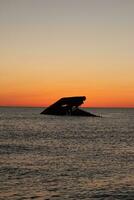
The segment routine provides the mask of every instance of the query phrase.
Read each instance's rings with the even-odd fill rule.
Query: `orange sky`
[[[77,0],[71,1],[58,0],[44,1],[41,0],[37,1],[16,1],[0,0],[0,23],[1,27],[0,42],[0,106],[46,106],[61,97],[66,96],[76,96],[85,95],[87,100],[84,106],[97,107],[134,107],[134,42],[133,38],[134,32],[134,26],[132,26],[134,17],[133,8],[134,10],[134,1],[111,1],[102,0],[100,5],[97,0],[91,2],[85,0],[81,1]]]

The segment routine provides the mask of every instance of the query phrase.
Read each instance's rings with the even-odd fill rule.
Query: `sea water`
[[[0,200],[34,199],[43,200],[80,200],[114,200],[118,199],[125,200],[134,200],[134,109],[87,109],[93,113],[101,115],[101,118],[83,117],[59,116],[39,115],[43,108],[12,108],[4,107],[0,109]]]

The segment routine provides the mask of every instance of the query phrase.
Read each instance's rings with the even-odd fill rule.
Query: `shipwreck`
[[[54,115],[58,115],[65,116],[63,115],[70,116],[82,116],[97,117],[99,116],[96,116],[96,115],[81,109],[81,108],[78,107],[81,106],[86,99],[86,97],[84,96],[76,96],[74,97],[65,97],[60,99],[48,107],[42,112],[39,114]]]

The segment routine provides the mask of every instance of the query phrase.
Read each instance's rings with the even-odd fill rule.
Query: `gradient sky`
[[[85,95],[87,99],[85,106],[89,106],[94,107],[99,106],[105,107],[109,106],[116,107],[134,107],[134,0],[0,0],[0,106],[45,106],[63,96]]]

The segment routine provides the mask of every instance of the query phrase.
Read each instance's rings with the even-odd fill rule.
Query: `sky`
[[[87,96],[85,106],[94,107],[134,107],[134,0],[40,0],[0,0],[0,106],[47,106],[61,97],[72,96]]]

